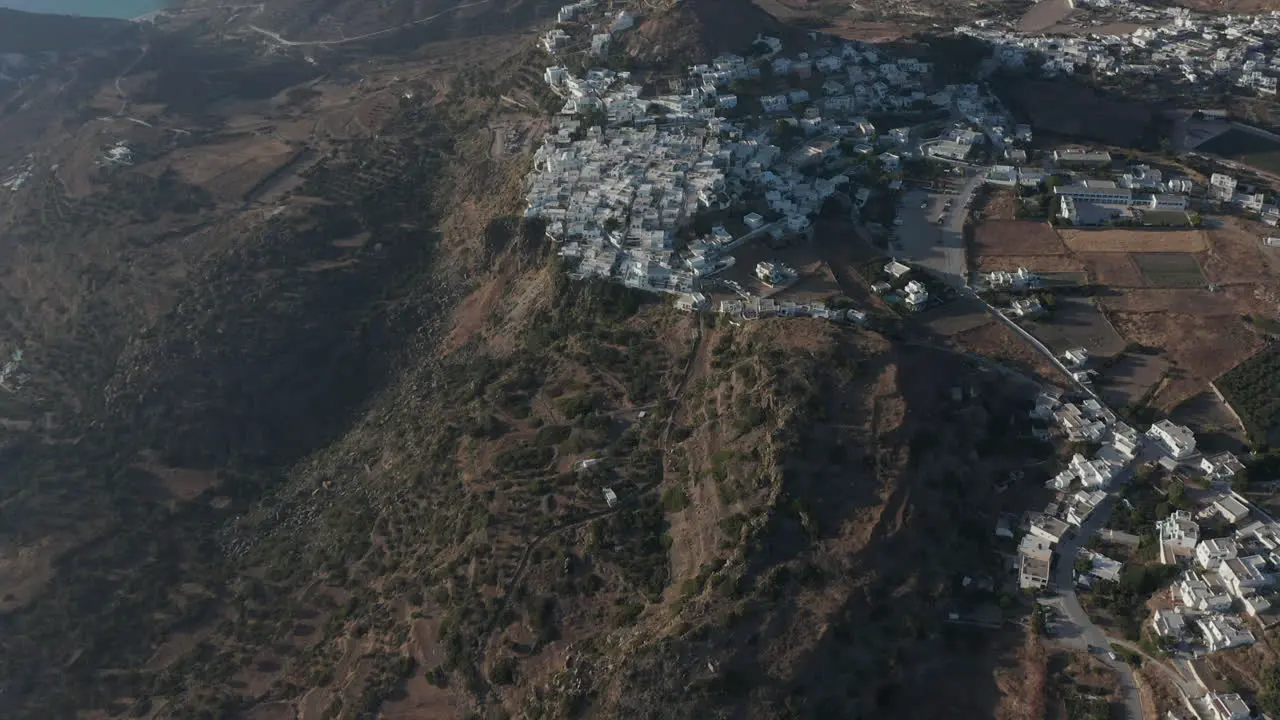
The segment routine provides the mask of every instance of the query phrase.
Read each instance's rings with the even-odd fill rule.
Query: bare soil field
[[[1209,246],[1203,230],[1156,231],[1135,229],[1113,229],[1095,230],[1063,229],[1058,231],[1067,247],[1076,252],[1089,253],[1124,252],[1132,253],[1173,252],[1193,253],[1207,250]]]
[[[1093,356],[1112,356],[1122,351],[1126,345],[1125,340],[1116,333],[1100,310],[1088,298],[1074,297],[1058,297],[1053,314],[1043,319],[1027,322],[1025,328],[1057,354],[1075,347],[1086,347]]]
[[[947,337],[975,329],[988,323],[998,322],[980,305],[970,300],[959,299],[928,310],[916,316],[916,320],[937,334]]]
[[[1205,277],[1194,256],[1188,253],[1138,253],[1131,256],[1148,285],[1155,287],[1182,288],[1200,287],[1205,285]]]
[[[1268,248],[1260,242],[1259,237],[1264,231],[1260,225],[1251,228],[1239,220],[1231,218],[1220,227],[1208,231],[1209,249],[1197,258],[1208,282],[1221,285],[1244,282],[1251,283],[1265,283],[1273,287],[1276,282],[1275,274],[1280,270],[1280,249]]]
[[[1070,0],[1039,0],[1021,17],[1016,28],[1022,33],[1040,33],[1065,21],[1072,12],[1073,8]]]
[[[241,197],[264,178],[296,155],[297,149],[272,138],[255,136],[236,139],[227,143],[210,147],[201,147],[175,151],[167,158],[174,168],[190,183],[204,187],[217,196],[230,199]]]
[[[47,536],[27,545],[7,544],[0,548],[0,613],[10,612],[23,606],[35,598],[43,587],[55,574],[55,561],[58,555],[71,544],[67,537]]]
[[[987,220],[976,227],[974,237],[975,252],[981,256],[1020,255],[1059,255],[1067,253],[1067,249],[1053,227],[1046,223],[1024,220]]]
[[[1138,403],[1160,382],[1169,368],[1168,361],[1158,356],[1133,353],[1128,353],[1116,363],[1106,368],[1098,382],[1098,390],[1110,406],[1118,408]]]
[[[1084,651],[1074,650],[1056,650],[1049,656],[1047,664],[1050,690],[1047,711],[1043,717],[1053,720],[1065,720],[1079,716],[1072,713],[1072,706],[1080,705],[1080,696],[1093,696],[1114,704],[1119,698],[1118,685],[1115,672],[1096,657]]]
[[[1076,255],[1084,264],[1093,282],[1110,287],[1143,287],[1145,283],[1142,273],[1129,253],[1109,253],[1080,253]]]
[[[1122,288],[1100,296],[1100,300],[1108,311],[1136,313],[1170,312],[1212,316],[1234,316],[1238,323],[1239,307],[1229,292],[1210,292],[1204,289]]]

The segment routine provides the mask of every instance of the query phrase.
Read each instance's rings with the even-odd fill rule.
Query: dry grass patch
[[[1045,273],[1070,272],[1081,272],[1085,270],[1085,266],[1082,261],[1069,255],[1003,255],[1001,256],[979,256],[975,263],[976,269],[983,272],[991,272],[999,270],[1013,271],[1023,267],[1034,272]]]

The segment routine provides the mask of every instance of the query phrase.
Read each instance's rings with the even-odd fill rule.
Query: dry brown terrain
[[[129,47],[57,102],[121,115],[100,123],[0,120],[7,127],[43,134],[32,184],[0,208],[7,240],[0,281],[4,343],[28,348],[33,404],[2,408],[15,433],[52,411],[57,432],[23,439],[4,499],[5,657],[0,659],[0,715],[20,720],[56,717],[440,718],[809,716],[1018,717],[1045,704],[1044,651],[1014,628],[1024,604],[999,609],[1010,630],[991,633],[948,626],[944,609],[991,611],[1008,576],[989,530],[999,512],[1021,512],[1024,487],[996,494],[994,481],[1039,458],[1012,434],[1028,389],[957,352],[819,320],[706,323],[623,287],[568,281],[537,224],[520,221],[522,179],[545,122],[544,56],[530,45],[552,7],[513,2],[466,6],[289,0],[241,12],[222,6],[161,21],[145,56]],[[804,39],[744,3],[647,6],[632,40],[653,62],[739,50],[762,30]],[[814,246],[769,253],[813,271],[790,297],[866,293],[843,283],[857,257],[830,264]],[[136,154],[133,167],[98,168],[102,147],[125,140]],[[955,595],[954,573],[993,579],[996,592]],[[304,43],[294,46],[248,27],[250,22]]]
[[[979,256],[1020,256],[1061,255],[1066,254],[1068,249],[1052,226],[1047,223],[1024,220],[1001,220],[989,219],[979,224],[975,230],[974,242],[975,250]]]
[[[1000,188],[989,191],[979,206],[975,204],[975,209],[981,211],[987,220],[1014,220],[1016,216],[1018,199],[1015,192],[1008,188]]]

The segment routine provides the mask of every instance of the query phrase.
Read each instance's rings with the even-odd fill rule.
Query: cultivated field
[[[1067,247],[1076,252],[1089,253],[1127,252],[1131,253],[1174,252],[1194,253],[1208,250],[1208,244],[1204,231],[1198,230],[1159,231],[1135,229],[1107,229],[1097,230],[1063,229],[1058,231]]]
[[[1280,174],[1280,141],[1265,136],[1261,134],[1237,128],[1233,128],[1199,145],[1196,149],[1245,164],[1266,172]]]
[[[1169,287],[1173,288],[1198,287],[1205,285],[1205,277],[1194,256],[1186,253],[1159,253],[1140,253],[1131,255],[1147,284],[1154,287]]]
[[[1093,282],[1110,287],[1139,287],[1144,285],[1144,279],[1141,271],[1129,253],[1081,253],[1076,256],[1083,262]]]
[[[1250,438],[1255,442],[1266,441],[1280,418],[1280,349],[1270,346],[1260,351],[1217,379],[1215,385],[1244,423]]]
[[[1170,419],[1177,423],[1190,426],[1197,433],[1197,447],[1205,452],[1229,451],[1240,452],[1246,448],[1246,434],[1237,421],[1230,408],[1211,391],[1206,391],[1190,398],[1179,405],[1170,413]]]

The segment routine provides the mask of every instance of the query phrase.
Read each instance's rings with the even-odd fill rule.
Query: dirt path
[[[253,24],[248,25],[250,29],[263,35],[284,46],[330,46],[366,40],[395,32],[425,23],[464,8],[485,4],[491,0],[474,0],[424,18],[381,30],[356,36],[335,40],[319,41],[291,41],[284,38],[275,32],[261,28]]]
[[[661,444],[664,448],[669,446],[668,440],[674,421],[678,414],[680,398],[695,375],[700,375],[698,368],[706,366],[705,358],[708,334],[703,332],[701,314],[696,317],[694,346],[680,380],[675,387],[669,397],[676,402],[677,406],[673,407],[669,415],[661,437]],[[666,455],[664,452],[664,465]]]

